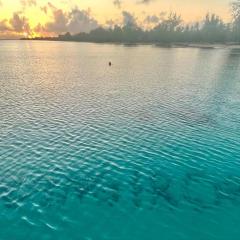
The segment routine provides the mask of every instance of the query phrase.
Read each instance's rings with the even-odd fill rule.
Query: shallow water
[[[239,141],[240,129],[240,51],[225,49],[212,50],[179,48],[167,49],[150,46],[128,46],[54,42],[0,41],[0,240],[51,239],[90,240],[177,240],[236,240],[240,238],[240,145]],[[109,61],[113,63],[112,67],[107,66]]]

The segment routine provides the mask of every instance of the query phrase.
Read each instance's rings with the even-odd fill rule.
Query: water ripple
[[[126,60],[126,50],[123,46],[88,45],[89,52],[79,43],[80,51],[76,49],[76,43],[42,43],[45,49],[39,48],[37,43],[30,43],[31,59],[39,58],[35,66],[28,58],[16,59],[7,54],[11,48],[7,45],[5,51],[7,61],[0,60],[4,70],[4,78],[0,79],[0,226],[0,239],[111,239],[155,239],[161,235],[165,239],[214,239],[218,240],[235,239],[239,234],[240,186],[239,161],[240,157],[239,130],[239,85],[237,81],[239,70],[237,63],[228,57],[234,53],[212,51],[210,60],[208,53],[193,49],[172,50],[168,49],[157,49],[142,45],[140,53],[136,48],[127,49],[134,52],[134,56],[144,53],[152,64],[142,65],[141,61],[131,57]],[[116,63],[112,69],[97,66],[104,66],[104,60],[94,59],[96,66],[87,64],[96,53],[102,53],[103,59],[114,58]],[[221,54],[223,63],[218,72],[214,69],[208,70],[210,61],[214,61]],[[18,53],[27,54],[25,42],[11,44],[23,44]],[[126,61],[131,61],[132,68],[126,68]],[[169,67],[165,60],[174,64]],[[60,44],[69,44],[67,49]]]

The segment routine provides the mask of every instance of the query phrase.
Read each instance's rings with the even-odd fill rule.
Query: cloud
[[[122,6],[122,0],[114,0],[113,2],[114,6],[115,6],[120,9]]]
[[[37,1],[35,0],[21,0],[20,2],[23,7],[26,8],[24,7],[29,7],[36,6],[37,5]]]
[[[44,12],[46,14],[48,14],[49,11],[53,11],[52,12],[57,10],[57,6],[56,8],[51,2],[48,2],[47,4],[41,7],[40,6],[40,10]]]
[[[100,26],[97,20],[91,16],[90,8],[89,10],[81,10],[77,8],[75,8],[67,12],[65,12],[61,9],[56,8],[55,6],[50,3],[47,3],[49,4],[41,8],[45,13],[52,12],[52,20],[43,25],[38,24],[34,31],[37,31],[46,33],[47,32],[60,34],[66,32],[70,32],[71,34],[75,34],[81,32],[89,32],[99,27]]]
[[[124,11],[122,12],[123,20],[123,25],[133,25],[133,26],[137,25],[137,21],[135,17],[135,16],[130,13],[126,11]]]
[[[67,27],[69,32],[73,33],[85,32],[89,32],[99,27],[100,26],[97,20],[92,17],[91,16],[90,11],[80,10],[78,8],[74,8],[69,14],[68,17],[69,21]]]
[[[155,0],[141,0],[136,2],[139,4],[148,4],[154,1]]]
[[[1,20],[0,23],[0,32],[8,31],[9,29],[7,22],[7,20],[5,19],[3,20]]]
[[[9,21],[9,23],[12,29],[12,31],[20,33],[20,32],[24,32],[29,33],[30,31],[29,23],[27,18],[24,16],[19,15],[22,13],[15,12],[12,17]]]
[[[42,6],[44,7],[40,7],[40,10],[44,12],[46,15],[48,11],[48,7],[46,6]]]
[[[10,38],[14,39],[28,35],[31,35],[31,32],[28,19],[24,16],[23,17],[21,12],[15,12],[10,19],[6,19],[0,20],[0,37],[1,39]]]
[[[68,19],[64,12],[60,9],[57,9],[53,11],[53,21],[48,22],[44,27],[46,31],[50,32],[54,32],[59,33],[66,32],[67,30]]]
[[[144,19],[144,23],[149,24],[155,23],[154,24],[159,22],[160,20],[160,18],[158,16],[154,15],[150,15],[146,16],[146,18]]]
[[[28,18],[24,14],[24,8],[29,7],[37,6],[40,1],[36,0],[20,0],[22,8],[22,10],[18,12],[14,12],[11,18],[3,21],[0,20],[0,32],[7,31],[22,36],[23,34],[31,36],[41,35],[44,36],[54,36],[58,34],[62,34],[68,32],[72,34],[76,34],[81,32],[85,32],[87,33],[101,26],[100,24],[92,14],[91,9],[83,10],[76,7],[72,9],[68,10],[63,8],[59,8],[54,5],[50,2],[44,5],[39,5],[39,9],[47,16],[48,21],[44,23],[39,22],[35,27],[31,29]],[[130,12],[126,11],[122,11],[122,15],[118,18],[109,20],[103,25],[106,27],[114,27],[115,25],[124,26],[151,26],[159,20],[160,16],[151,15],[147,16],[141,21],[135,15]],[[116,7],[121,8],[122,6],[123,0],[111,0]],[[134,0],[137,1],[146,3],[154,0]]]
[[[115,21],[111,19],[109,20],[107,20],[106,23],[107,26],[111,27],[115,25]]]
[[[105,24],[107,26],[105,27],[112,28],[116,26],[121,24],[122,23],[117,20],[110,19],[108,20],[107,20]]]

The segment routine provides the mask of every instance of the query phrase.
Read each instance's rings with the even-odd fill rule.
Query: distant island
[[[111,28],[106,28],[100,27],[88,33],[81,32],[73,35],[69,33],[62,34],[56,37],[46,37],[26,38],[22,38],[22,40],[37,40],[60,41],[94,42],[95,43],[125,43],[129,44],[142,43],[153,43],[165,45],[177,43],[178,44],[202,43],[203,44],[240,44],[240,11],[238,15],[233,13],[233,21],[230,23],[225,23],[221,18],[214,14],[207,14],[203,21],[192,24],[182,24],[181,16],[171,12],[168,17],[163,20],[152,29],[143,29],[136,24],[132,23],[129,23],[124,26],[115,26]]]

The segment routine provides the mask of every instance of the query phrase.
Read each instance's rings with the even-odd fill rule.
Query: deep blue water
[[[160,48],[152,46],[130,46],[53,42],[0,41],[0,47],[0,240],[23,240],[27,239],[46,240],[180,240],[236,240],[240,239],[240,83],[240,50],[223,48],[213,50],[186,48]],[[109,61],[113,63],[112,67],[107,66]]]

